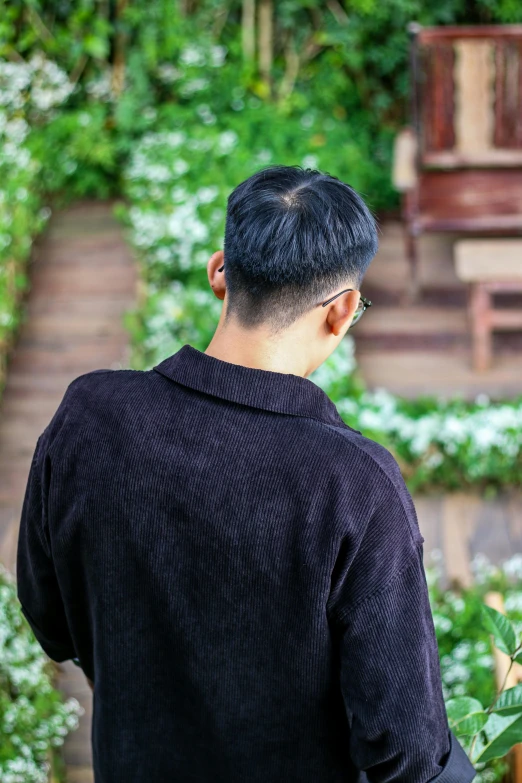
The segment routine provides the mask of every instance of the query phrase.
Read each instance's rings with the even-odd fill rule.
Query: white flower
[[[233,131],[229,130],[230,131],[225,131],[220,134],[217,147],[220,154],[227,154],[233,150],[237,146],[238,140],[237,134]]]
[[[190,44],[184,48],[179,57],[180,63],[186,66],[204,66],[206,61],[204,50],[199,46],[195,44]]]
[[[262,149],[256,154],[255,159],[256,165],[264,165],[270,163],[272,159],[272,151],[268,149]]]
[[[182,77],[184,73],[169,63],[163,63],[158,66],[157,71],[158,76],[160,80],[166,84],[169,84]]]
[[[302,159],[301,164],[302,167],[308,169],[317,169],[318,165],[318,160],[317,156],[313,155],[307,155]]]
[[[303,128],[309,129],[313,124],[315,117],[314,111],[309,111],[303,114],[301,118],[300,123]]]
[[[200,104],[196,109],[197,114],[205,125],[212,125],[216,123],[217,119],[216,115],[211,111],[210,107],[206,104]]]
[[[180,87],[180,94],[185,97],[190,96],[205,89],[209,84],[209,80],[205,78],[199,77],[188,81]]]
[[[210,64],[214,67],[220,67],[224,64],[226,56],[227,50],[225,46],[216,45],[211,47],[210,52]]]
[[[186,173],[189,169],[189,165],[184,159],[178,158],[173,165],[173,169],[176,174],[180,176]]]
[[[518,580],[522,580],[522,554],[515,554],[509,559],[503,563],[502,569],[507,576],[518,579]],[[522,603],[522,594],[519,594],[518,596]],[[512,594],[511,598],[512,600],[516,597]]]
[[[196,193],[196,197],[201,204],[205,204],[210,203],[216,199],[219,193],[218,187],[205,187],[199,188]]]

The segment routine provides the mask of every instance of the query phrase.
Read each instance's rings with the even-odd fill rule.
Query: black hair
[[[274,332],[284,329],[330,294],[335,294],[338,286],[359,288],[364,274],[378,247],[377,227],[373,216],[361,197],[349,185],[326,173],[297,166],[271,166],[256,173],[238,185],[228,198],[224,246],[225,277],[228,303],[226,321],[233,313],[242,325],[249,329],[265,323]]]

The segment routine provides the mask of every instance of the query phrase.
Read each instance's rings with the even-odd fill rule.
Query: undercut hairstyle
[[[343,288],[352,287],[358,289],[368,266],[378,249],[377,227],[374,217],[361,197],[349,185],[326,173],[294,166],[272,166],[259,171],[237,186],[228,198],[224,245],[224,268],[228,302],[225,321],[233,314],[242,326],[249,329],[265,324],[273,334],[285,329],[305,313]]]

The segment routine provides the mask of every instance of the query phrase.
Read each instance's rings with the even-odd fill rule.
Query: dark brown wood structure
[[[394,184],[403,194],[403,215],[405,226],[407,256],[410,264],[412,293],[417,293],[417,237],[425,231],[456,232],[468,235],[522,235],[522,25],[424,28],[414,23],[410,25],[411,41],[411,125],[397,137],[394,167]]]

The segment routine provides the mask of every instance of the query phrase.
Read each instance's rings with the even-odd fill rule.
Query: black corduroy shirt
[[[414,507],[396,463],[389,452],[344,424],[330,398],[308,378],[226,363],[187,345],[149,371],[97,370],[75,378],[36,445],[23,506],[17,558],[18,595],[25,614],[45,652],[57,662],[77,658],[94,685],[92,737],[95,783],[349,783],[365,779],[375,782],[466,783],[474,778],[474,770],[449,728],[442,696],[439,660],[422,559],[422,542]]]

